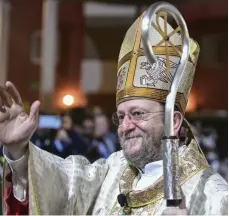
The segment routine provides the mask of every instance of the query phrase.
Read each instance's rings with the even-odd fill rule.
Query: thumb
[[[39,114],[40,101],[39,103],[39,101],[35,101],[32,105],[30,109],[29,119],[32,120],[37,119]]]

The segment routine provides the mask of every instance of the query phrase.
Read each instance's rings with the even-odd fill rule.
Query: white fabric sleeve
[[[3,154],[9,166],[12,173],[13,192],[14,197],[19,201],[22,202],[26,200],[27,187],[28,181],[28,159],[29,151],[25,152],[27,153],[17,160],[11,160],[9,157],[9,155],[4,147],[3,148]]]

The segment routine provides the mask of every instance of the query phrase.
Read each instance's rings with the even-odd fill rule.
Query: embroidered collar
[[[163,175],[152,185],[142,190],[133,190],[134,182],[139,173],[139,170],[133,166],[127,165],[127,166],[120,180],[120,193],[124,194],[127,198],[128,206],[134,208],[144,206],[150,203],[152,204],[163,197]],[[198,143],[193,139],[191,143],[184,149],[179,157],[180,169],[180,181],[182,185],[189,179],[194,175],[199,172],[205,168],[210,167],[206,160],[203,154],[199,150]]]

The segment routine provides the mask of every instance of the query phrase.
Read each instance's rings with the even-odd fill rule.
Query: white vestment
[[[70,156],[65,160],[42,150],[31,144],[30,143],[29,148],[28,177],[29,189],[29,214],[40,215],[38,214],[54,215],[59,214],[68,215],[72,214],[77,215],[82,215],[91,214],[96,215],[123,214],[123,209],[117,201],[117,196],[121,193],[125,194],[132,214],[141,215],[160,215],[166,207],[163,197],[163,186],[162,165],[160,161],[149,164],[145,167],[144,173],[139,172],[136,168],[129,166],[124,156],[122,150],[111,155],[107,160],[101,159],[91,164],[83,156]],[[216,173],[214,175],[205,158],[200,152],[194,138],[189,145],[184,147],[179,157],[180,169],[180,180],[182,187],[182,191],[185,198],[185,205],[191,215],[228,215],[228,190],[226,181]],[[19,200],[25,199],[26,193],[26,186],[25,181],[22,175],[23,171],[8,162],[13,173],[14,196]],[[4,180],[4,195],[10,183]],[[5,177],[9,172],[9,166],[5,166]],[[4,206],[4,214],[6,211],[6,206]]]

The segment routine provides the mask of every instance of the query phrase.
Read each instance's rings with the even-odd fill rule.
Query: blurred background
[[[39,147],[64,158],[71,154],[80,154],[85,156],[92,162],[99,158],[107,158],[111,153],[120,149],[116,133],[116,128],[111,122],[111,115],[116,109],[115,99],[117,58],[122,41],[127,30],[138,16],[149,6],[156,1],[150,0],[98,0],[91,1],[65,0],[0,0],[0,84],[3,85],[8,80],[12,81],[20,91],[27,112],[33,101],[38,99],[42,102],[38,129],[32,138],[32,142]],[[228,5],[227,0],[170,0],[169,2],[176,6],[184,16],[191,36],[199,43],[201,49],[193,86],[189,101],[186,117],[192,124],[193,128],[207,159],[215,171],[220,173],[227,181],[228,149],[228,91],[227,87],[228,73]]]

